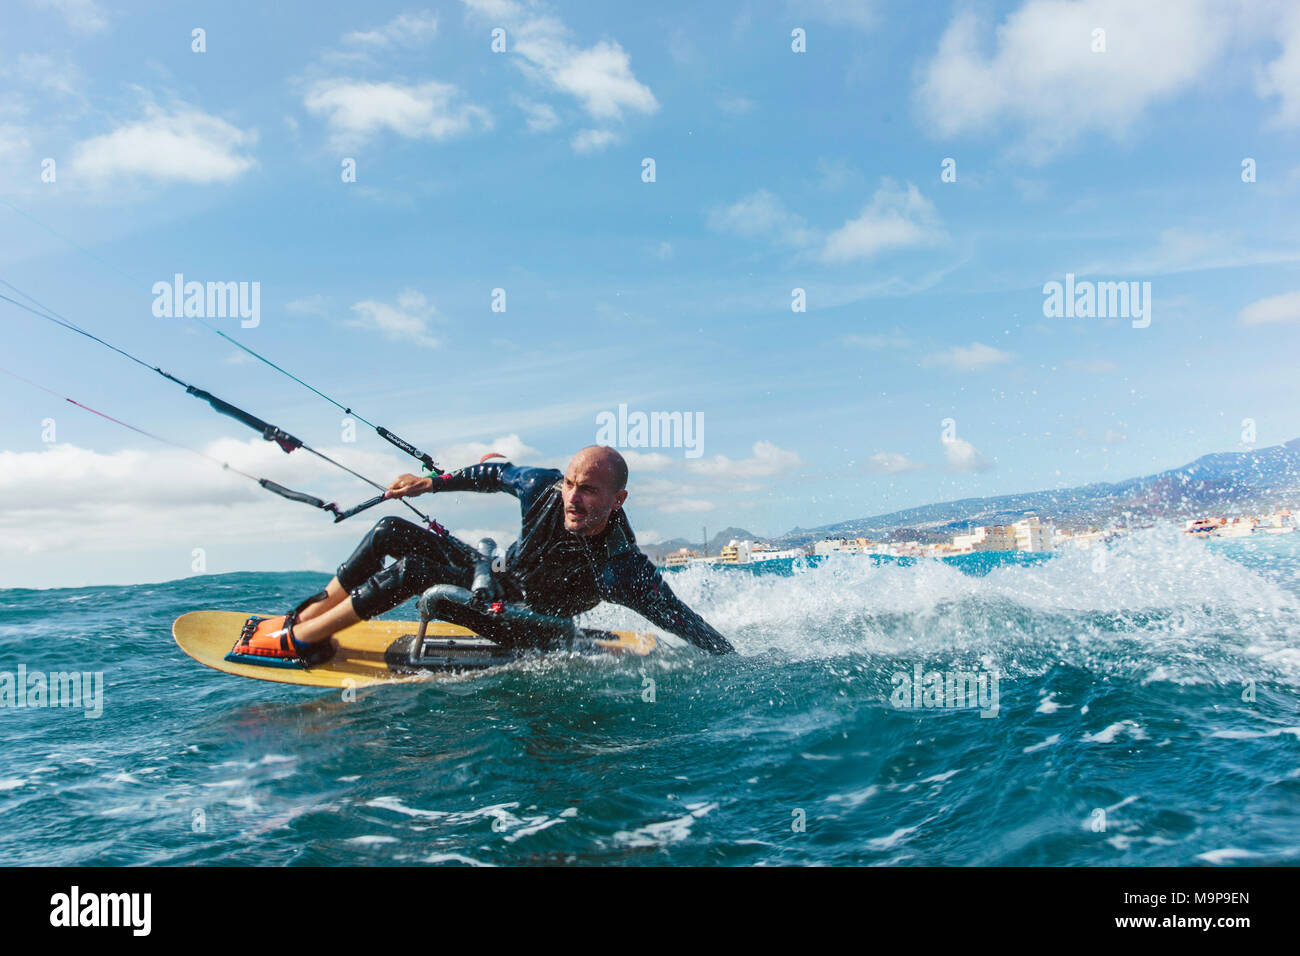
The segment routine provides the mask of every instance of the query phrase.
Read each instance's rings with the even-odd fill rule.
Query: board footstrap
[[[228,662],[270,667],[296,669],[306,669],[304,662],[299,658],[290,659],[271,657],[242,652],[241,648],[246,647],[259,624],[269,618],[250,616],[244,624],[240,636],[230,652],[226,654],[224,659]]]

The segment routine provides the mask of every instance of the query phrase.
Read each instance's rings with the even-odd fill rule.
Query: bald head
[[[563,494],[565,509],[565,528],[572,532],[585,535],[599,534],[604,530],[613,511],[621,507],[627,495],[626,488],[628,468],[621,454],[611,447],[593,445],[579,450],[570,461],[563,480]]]
[[[626,489],[628,475],[628,467],[624,458],[618,451],[609,446],[592,445],[579,450],[571,460],[570,467],[576,462],[580,462],[596,471],[608,474],[612,480],[614,492]]]

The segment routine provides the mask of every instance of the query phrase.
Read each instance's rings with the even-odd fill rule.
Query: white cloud
[[[745,115],[752,112],[756,107],[754,101],[746,97],[738,95],[729,95],[718,99],[718,106],[723,112],[733,115]]]
[[[717,510],[714,503],[700,496],[700,489],[686,482],[665,478],[640,478],[635,472],[631,472],[627,505],[634,511],[644,508],[653,509],[663,514],[700,513]]]
[[[490,442],[465,442],[441,448],[435,458],[442,469],[449,471],[478,463],[484,455],[494,452],[504,455],[505,459],[515,464],[527,463],[536,459],[541,455],[540,451],[527,445],[518,434],[511,433],[497,438]],[[490,459],[497,462],[502,459]]]
[[[686,462],[687,468],[693,473],[715,478],[736,479],[770,476],[799,467],[803,463],[797,453],[785,450],[768,441],[758,441],[753,445],[751,458],[741,460],[733,460],[723,455],[717,455],[712,458]]]
[[[424,295],[414,290],[405,290],[399,296],[395,305],[373,300],[367,300],[355,303],[351,308],[357,318],[344,324],[380,332],[385,338],[396,341],[406,341],[422,347],[433,348],[439,346],[439,341],[428,333],[428,323],[438,316],[437,309],[428,303]]]
[[[207,462],[181,449],[152,445],[103,454],[62,441],[38,452],[0,451],[0,494],[12,504],[0,513],[0,539],[19,554],[140,551],[183,544],[174,577],[189,575],[189,549],[249,541],[273,528],[276,538],[336,537],[333,523],[311,509],[268,492],[217,465],[223,461],[242,471],[349,507],[374,494],[370,489],[305,452],[285,455],[276,445],[254,436],[245,440],[222,438],[195,448],[216,461]],[[384,484],[405,469],[397,455],[360,449],[357,445],[323,446],[314,444],[321,452]],[[347,523],[360,534],[365,518]],[[78,427],[60,418],[61,431]]]
[[[789,15],[793,17],[808,17],[830,23],[854,27],[863,30],[870,30],[876,23],[876,3],[872,0],[787,0]]]
[[[527,129],[531,132],[545,132],[557,126],[560,121],[556,110],[549,104],[533,101],[520,97],[514,97],[514,104],[525,113]]]
[[[378,50],[393,46],[416,46],[431,41],[438,32],[438,16],[426,11],[420,14],[402,13],[378,29],[352,32],[344,36],[344,42]]]
[[[1003,124],[1023,129],[1022,146],[1034,160],[1043,160],[1071,142],[1095,131],[1121,137],[1153,103],[1183,95],[1205,76],[1227,44],[1233,28],[1231,5],[1205,0],[1082,0],[1029,0],[993,30],[968,9],[957,13],[943,34],[934,57],[925,66],[916,98],[923,119],[943,138],[975,133],[994,134]],[[1093,29],[1105,29],[1106,52],[1092,52]]]
[[[977,472],[990,470],[993,466],[975,447],[965,440],[955,438],[943,442],[944,451],[948,466],[951,470],[961,472]]]
[[[813,234],[802,217],[788,210],[777,196],[763,188],[729,206],[716,208],[709,212],[707,221],[709,229],[751,239],[765,239],[791,246],[803,246],[813,241]]]
[[[652,506],[661,513],[666,514],[689,513],[704,513],[716,510],[717,505],[704,499],[682,498],[668,500]]]
[[[847,334],[842,337],[843,344],[847,346],[877,350],[892,348],[905,348],[911,345],[911,341],[896,330],[888,334]]]
[[[88,34],[98,32],[107,28],[108,22],[106,14],[94,0],[31,0],[39,7],[53,9],[63,16],[67,23],[75,32]]]
[[[826,262],[839,263],[868,258],[886,250],[933,244],[947,238],[938,223],[938,217],[933,204],[922,196],[917,188],[909,182],[905,190],[889,179],[884,179],[871,200],[856,219],[850,220],[827,237],[820,256]]]
[[[830,160],[822,157],[817,160],[817,174],[816,183],[818,188],[825,192],[832,193],[840,191],[859,178],[860,174],[853,166],[842,160]]]
[[[875,473],[888,474],[895,474],[913,470],[924,469],[924,465],[909,459],[904,455],[897,453],[882,452],[871,456],[867,462],[867,470]]]
[[[576,153],[586,154],[602,150],[618,141],[618,135],[608,130],[584,129],[575,134],[570,144]]]
[[[94,181],[105,181],[136,176],[158,180],[194,183],[231,182],[256,164],[244,151],[256,144],[256,132],[242,130],[219,118],[180,103],[169,112],[153,104],[146,104],[144,119],[121,126],[111,132],[82,141],[73,148],[69,164],[72,175]]]
[[[382,516],[420,521],[400,502],[387,502],[337,525],[328,514],[278,496],[217,465],[218,461],[349,508],[377,492],[304,451],[286,455],[277,446],[241,429],[248,439],[224,438],[193,446],[217,461],[209,462],[185,451],[147,442],[140,448],[102,454],[64,441],[34,452],[0,451],[0,493],[9,504],[0,513],[0,580],[17,587],[48,587],[179,579],[195,574],[193,548],[204,548],[209,573],[243,570],[291,570],[311,566],[329,572],[355,548],[357,540]],[[445,513],[449,502],[417,497],[411,504],[447,523],[457,516],[466,536],[486,533],[504,547],[518,534],[518,513],[503,496],[473,496],[482,502],[462,502],[453,515]],[[310,433],[300,433],[314,448],[384,485],[412,468],[412,460],[376,438],[358,436],[357,443],[320,444]],[[58,418],[59,435],[88,434],[92,441],[126,435],[118,427],[74,410]]]
[[[20,55],[8,65],[0,64],[0,74],[18,85],[50,93],[63,98],[80,100],[84,99],[81,91],[88,85],[83,71],[72,60],[57,61],[49,55],[24,53]]]
[[[491,115],[484,109],[472,104],[461,103],[459,90],[455,85],[431,81],[421,84],[380,83],[340,79],[317,82],[304,96],[304,106],[313,115],[324,118],[336,145],[343,147],[361,144],[386,129],[404,138],[439,141],[461,136],[474,130],[491,128]]]
[[[980,369],[1011,360],[1010,354],[978,342],[974,342],[969,346],[958,346],[945,351],[931,354],[923,358],[920,364],[924,367],[940,366],[959,371],[968,371]]]
[[[621,120],[626,112],[655,113],[660,106],[649,88],[637,80],[631,69],[629,56],[617,42],[605,39],[587,48],[578,47],[569,39],[571,31],[541,3],[527,5],[500,0],[462,0],[469,11],[496,26],[504,26],[510,39],[510,51],[517,56],[526,76],[540,85],[573,97],[592,118],[599,120]]]
[[[1295,262],[1300,261],[1300,254],[1293,247],[1281,249],[1264,247],[1257,235],[1245,239],[1230,233],[1202,232],[1179,228],[1163,229],[1154,247],[1130,256],[1090,263],[1074,271],[1079,276],[1108,276],[1119,275],[1135,278],[1218,269]]]
[[[574,96],[594,119],[619,119],[625,109],[645,113],[658,111],[658,104],[651,91],[632,76],[628,55],[617,42],[601,41],[584,51],[543,49],[543,45],[534,45],[534,51],[543,53],[552,80],[559,89]]]
[[[0,124],[0,159],[12,154],[16,157],[28,151],[32,146],[26,130],[19,126],[11,124]]]
[[[1300,322],[1300,291],[1296,291],[1258,300],[1244,307],[1238,314],[1238,321],[1245,325]]]
[[[323,316],[327,314],[328,308],[328,300],[322,294],[315,294],[303,298],[292,300],[285,305],[285,310],[290,313]]]
[[[1300,8],[1293,6],[1279,27],[1282,50],[1278,57],[1261,70],[1256,83],[1257,92],[1262,97],[1280,97],[1277,115],[1272,118],[1271,124],[1275,127],[1292,127],[1300,125]]]
[[[484,17],[502,20],[518,18],[524,14],[526,7],[514,0],[461,0],[466,7]]]
[[[677,460],[658,452],[643,453],[630,450],[619,450],[628,465],[629,473],[656,472],[663,471],[677,464]]]

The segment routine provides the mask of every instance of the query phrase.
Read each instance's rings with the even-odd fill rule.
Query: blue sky
[[[6,5],[0,60],[0,278],[120,346],[279,425],[384,483],[415,465],[363,428],[346,442],[339,411],[187,319],[154,316],[152,285],[172,278],[259,283],[260,324],[208,321],[454,467],[498,448],[518,462],[555,466],[596,437],[597,415],[619,408],[703,416],[702,449],[631,447],[630,519],[645,542],[738,524],[764,536],[941,500],[1116,480],[1181,464],[1203,453],[1274,444],[1300,435],[1296,371],[1300,264],[1300,15],[1291,3],[1167,2],[560,4],[484,0],[428,5],[94,3],[89,0],[27,0]],[[340,525],[0,374],[0,585],[33,586],[161,580],[190,574],[199,548],[208,571],[334,568],[381,510]],[[163,380],[91,343],[0,302],[0,366],[130,422],[294,487],[353,505],[370,489],[299,454],[289,458]],[[1076,279],[1151,283],[1150,320],[1045,317],[1044,283]],[[513,499],[461,495],[415,501],[460,534],[514,538],[518,515]]]

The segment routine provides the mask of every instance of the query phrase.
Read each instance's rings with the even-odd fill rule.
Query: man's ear
[[[614,504],[612,510],[619,510],[627,497],[627,489],[622,489],[616,495]]]

